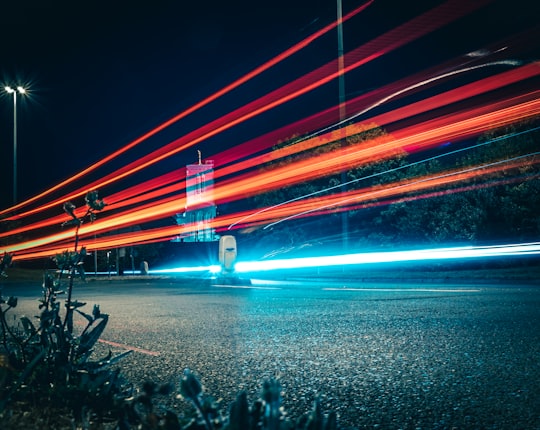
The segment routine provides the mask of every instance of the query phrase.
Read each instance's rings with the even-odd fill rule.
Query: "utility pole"
[[[343,125],[341,123],[346,117],[345,83],[344,68],[344,57],[342,19],[342,0],[337,0],[337,16],[338,62],[338,80],[339,102],[339,117],[341,133],[341,146],[343,147],[346,138]],[[342,243],[343,251],[347,252],[348,248],[349,236],[348,215],[347,211],[341,211],[342,237]],[[347,188],[346,184],[347,180],[347,173],[342,167],[341,176],[341,192],[346,194]]]
[[[26,89],[21,86],[17,86],[15,89],[9,86],[5,86],[4,88],[7,93],[12,94],[13,98],[13,204],[16,205],[17,203],[17,138],[17,93],[22,95],[26,94]]]

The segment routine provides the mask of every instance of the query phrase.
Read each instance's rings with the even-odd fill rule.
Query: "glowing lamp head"
[[[26,90],[25,88],[21,86],[17,86],[17,88],[15,89],[10,86],[5,86],[4,88],[7,93],[13,94],[17,92],[18,92],[21,94],[26,94]]]

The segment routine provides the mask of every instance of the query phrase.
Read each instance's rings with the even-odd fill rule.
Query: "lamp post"
[[[13,119],[13,204],[15,205],[17,202],[17,93],[24,94],[27,92],[22,86],[19,86],[15,89],[9,86],[5,86],[5,91],[8,93],[13,95],[13,108],[14,112]]]
[[[344,56],[343,35],[343,31],[342,27],[343,23],[342,14],[342,0],[337,0],[337,25],[338,53],[338,85],[339,107],[339,117],[341,133],[341,145],[344,146],[346,137],[343,132],[344,131],[342,123],[346,117],[345,81],[344,70]],[[344,253],[348,251],[349,233],[349,226],[348,211],[344,210],[341,214],[342,238],[342,245]],[[341,190],[344,195],[347,191],[347,173],[345,169],[342,169],[341,174]]]

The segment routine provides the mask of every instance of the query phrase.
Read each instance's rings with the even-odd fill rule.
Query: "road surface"
[[[406,428],[449,429],[453,428],[540,429],[540,285],[466,284],[365,283],[348,280],[323,280],[305,279],[274,281],[252,280],[252,285],[216,285],[179,279],[120,281],[104,279],[74,286],[74,299],[89,303],[82,309],[90,313],[94,302],[111,317],[99,346],[119,353],[127,348],[135,351],[119,363],[123,371],[132,381],[176,382],[184,369],[189,368],[199,375],[207,393],[228,405],[240,390],[247,390],[250,400],[255,399],[265,378],[277,378],[282,384],[285,410],[293,417],[309,411],[315,398],[319,396],[324,411],[336,410],[342,427],[395,429]],[[3,296],[19,296],[18,314],[36,315],[40,285],[13,284],[4,286]],[[181,408],[187,405],[181,400],[174,400],[171,406]]]

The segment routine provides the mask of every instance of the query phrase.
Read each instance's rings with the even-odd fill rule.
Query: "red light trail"
[[[438,175],[432,175],[421,178],[414,178],[402,181],[400,183],[388,184],[372,187],[366,190],[359,190],[351,191],[345,194],[332,195],[328,198],[321,198],[310,208],[300,212],[295,213],[268,225],[264,228],[270,227],[284,221],[303,216],[312,212],[316,212],[333,207],[338,207],[347,208],[351,202],[357,203],[363,201],[383,198],[387,198],[396,194],[412,193],[421,191],[427,188],[433,188],[450,185],[456,182],[461,182],[478,177],[515,169],[540,163],[540,159],[537,157],[540,153],[536,153],[523,157],[519,157],[515,160],[506,160],[456,171],[444,172]],[[491,186],[501,184],[505,182],[493,182]],[[410,197],[409,200],[415,200],[415,197]],[[453,190],[450,192],[457,192],[457,190]],[[527,158],[524,162],[523,158]],[[532,158],[529,162],[528,158]]]
[[[405,149],[418,151],[429,148],[441,142],[480,133],[489,129],[495,124],[499,126],[512,123],[528,116],[534,116],[540,113],[540,100],[536,91],[512,99],[442,117],[401,130],[396,131],[393,135],[387,135],[343,149],[337,157],[333,154],[324,154],[297,162],[292,166],[287,166],[260,173],[248,173],[236,178],[224,181],[216,186],[213,196],[217,201],[229,201],[273,189],[337,172],[344,166],[356,166],[360,164],[391,157],[402,153]],[[177,213],[182,209],[183,203],[175,195],[157,202],[149,203],[140,208],[125,211],[114,217],[81,228],[81,236],[109,231],[120,226],[127,226],[143,222],[147,222]],[[7,248],[9,252],[30,248],[39,247],[48,243],[69,240],[70,232],[65,232],[30,241]],[[154,191],[157,198],[164,193],[180,190],[184,184],[178,183],[175,188]],[[147,200],[149,194],[144,194],[146,188],[142,188],[137,192],[140,202]],[[354,124],[347,128],[347,134],[354,134],[358,132],[358,125]],[[129,203],[138,203],[134,197]],[[57,216],[54,221],[60,221]]]
[[[512,84],[540,75],[540,63],[531,63],[446,92],[371,118],[366,119],[366,122],[382,126],[448,105]],[[118,210],[124,207],[142,202],[149,199],[162,197],[168,193],[178,192],[184,190],[185,169],[178,169],[167,174],[138,185],[130,187],[107,197],[108,206],[104,209],[104,213],[111,209]],[[323,135],[310,138],[284,148],[254,157],[217,170],[214,175],[216,179],[222,177],[269,162],[338,140],[343,136],[334,132],[328,132]],[[63,215],[59,215],[33,224],[11,230],[0,234],[0,238],[60,223]],[[352,135],[370,128],[362,124],[353,124],[345,134]],[[223,158],[218,154],[217,159]],[[247,151],[244,155],[250,155]]]
[[[474,179],[489,177],[504,171],[518,170],[526,166],[531,167],[540,163],[539,153],[529,156],[518,157],[514,160],[487,164],[425,176],[347,192],[347,193],[314,198],[293,202],[280,207],[273,208],[265,213],[260,212],[247,224],[242,225],[241,228],[265,224],[269,227],[285,220],[296,217],[302,217],[314,212],[322,213],[330,207],[351,209],[348,205],[353,201],[358,208],[359,203],[399,197],[403,200],[411,200],[432,197],[446,193],[462,192],[477,188],[494,186],[519,180],[515,178],[499,179],[488,183],[480,184],[406,197],[402,196],[432,189],[451,186]],[[116,247],[171,239],[179,234],[192,231],[196,225],[174,226],[118,234],[93,239],[91,235],[104,230],[108,223],[103,221],[81,227],[81,243],[90,250],[109,249]],[[27,259],[49,256],[53,253],[61,252],[69,246],[69,240],[73,235],[72,230],[6,248],[5,252],[20,252],[17,257]],[[212,221],[212,227],[221,230],[245,217],[247,212],[221,216]],[[392,200],[371,203],[374,205],[391,204]],[[58,241],[63,241],[63,245],[46,246]],[[531,175],[527,180],[538,178],[539,174]],[[132,217],[140,217],[142,213],[132,213]],[[168,206],[164,203],[163,208]]]
[[[313,136],[299,142],[271,152],[263,154],[218,170],[215,174],[215,178],[228,175],[285,157],[299,153],[323,145],[340,140],[343,135],[350,136],[360,133],[376,126],[381,127],[401,120],[446,106],[526,79],[540,75],[540,63],[531,63],[531,64],[484,79],[417,102],[367,119],[361,123],[354,124],[341,130]]]
[[[341,71],[337,71],[337,59],[302,77],[219,118],[214,120],[132,163],[74,192],[34,209],[11,216],[8,220],[20,219],[26,216],[40,212],[80,196],[93,189],[100,189],[165,159],[247,120],[311,91],[337,78]],[[360,47],[345,55],[345,67],[342,73],[347,73],[408,43],[482,6],[487,0],[464,4],[457,1],[449,1],[380,36]],[[65,183],[52,187],[56,189]],[[1,216],[7,211],[0,211]],[[47,195],[53,191],[46,191]],[[19,205],[26,205],[25,201]],[[83,175],[79,174],[77,179]]]
[[[272,67],[298,52],[337,26],[338,22],[334,21],[306,38],[272,59],[220,90],[199,102],[158,126],[116,151],[87,168],[43,192],[18,204],[4,210],[0,211],[0,216],[26,206],[79,179],[100,167],[144,141],[199,109],[205,106],[259,75]],[[346,21],[353,17],[367,8],[375,0],[370,0],[346,15],[341,19],[341,23]],[[72,194],[62,200],[67,200],[82,195],[86,192]]]
[[[534,62],[447,91],[346,126],[338,131],[313,131],[315,127],[325,127],[336,121],[337,106],[215,155],[218,168],[214,171],[215,186],[208,202],[225,203],[341,172],[343,170],[390,159],[397,156],[428,150],[445,143],[460,141],[540,115],[540,96],[535,83],[540,71],[540,63]],[[538,175],[493,180],[489,183],[457,186],[472,179],[488,178],[503,171],[516,171],[527,165],[537,165],[540,160],[536,157],[528,160],[501,160],[492,165],[474,166],[463,170],[442,172],[438,174],[321,197],[314,197],[288,202],[258,211],[248,211],[218,217],[210,224],[219,232],[230,226],[240,228],[272,225],[289,219],[394,202],[398,199],[412,200],[524,180],[537,179]],[[185,199],[177,196],[185,191],[185,168],[166,174],[104,197],[107,205],[96,222],[81,226],[80,237],[86,247],[93,250],[168,240],[196,229],[195,225],[171,226],[111,235],[113,231],[174,216],[185,208]],[[48,203],[3,219],[17,220],[49,209],[92,190],[108,186],[226,130],[334,80],[338,75],[336,60],[202,126],[86,186]],[[346,54],[345,72],[350,72],[481,6],[482,1],[458,10],[455,2],[448,2]],[[515,65],[515,62],[501,60],[459,68],[453,61],[448,72],[448,64],[371,91],[347,102],[348,109],[356,112],[353,119],[386,102],[460,73],[496,65]],[[153,135],[283,60],[335,27],[333,23],[226,87],[71,178],[18,205],[3,211],[1,215],[27,205],[77,180]],[[0,252],[11,252],[21,259],[44,257],[69,248],[73,238],[73,231],[64,231],[1,247]],[[308,156],[306,151],[381,126],[391,126],[390,133],[345,147],[336,152]],[[38,221],[0,234],[4,238],[59,225],[66,217],[62,215]],[[312,134],[298,142],[269,153],[260,153],[300,128]],[[266,171],[260,169],[264,164],[297,155],[296,160]],[[347,15],[347,19],[369,6],[369,2]]]
[[[348,167],[392,157],[406,150],[420,151],[446,141],[478,134],[490,129],[494,126],[503,126],[540,113],[540,100],[538,90],[515,98],[446,116],[397,131],[392,135],[383,136],[342,149],[337,157],[334,153],[323,154],[266,172],[248,173],[236,178],[226,180],[216,185],[213,195],[214,200],[225,202],[285,186],[337,172],[344,166]],[[90,234],[102,233],[123,226],[129,226],[142,222],[146,222],[173,215],[181,210],[185,203],[174,195],[158,202],[149,203],[139,208],[125,211],[109,219],[101,220],[93,224],[83,226],[80,231],[81,237]],[[48,243],[69,239],[70,235],[69,231],[49,236],[45,239],[37,239],[6,248],[9,253],[27,248],[39,247]],[[348,134],[355,134],[359,125],[352,125],[346,128]],[[146,200],[141,187],[140,201]],[[179,190],[184,185],[177,184]],[[156,196],[160,195],[158,189]]]

